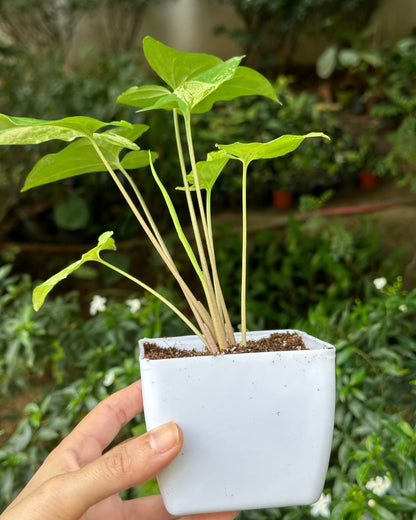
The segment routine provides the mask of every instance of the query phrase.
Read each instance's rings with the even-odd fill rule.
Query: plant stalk
[[[227,346],[227,343],[231,344],[235,344],[234,336],[231,324],[219,281],[213,244],[212,237],[209,232],[206,213],[204,207],[199,181],[193,144],[190,119],[190,115],[184,115],[186,134],[192,170],[194,174],[195,189],[198,203],[202,226],[209,258],[215,291],[213,289],[211,280],[208,281],[211,283],[210,290],[213,292],[215,300],[213,320],[215,327],[217,318],[220,323],[221,342],[219,345],[221,350]],[[218,307],[217,303],[217,297],[220,304]]]
[[[196,335],[205,343],[205,338],[201,333],[187,317],[174,305],[162,295],[151,287],[146,284],[140,280],[119,268],[111,264],[100,258],[100,262],[104,265],[109,268],[132,281],[156,297],[172,310],[192,331]]]
[[[91,143],[125,199],[130,208],[142,227],[152,244],[175,278],[180,286],[201,329],[202,330],[207,328],[203,325],[203,321],[198,310],[198,302],[178,271],[169,253],[164,250],[160,245],[147,224],[133,202],[112,168],[96,143],[94,139],[91,139]],[[207,347],[212,353],[216,353],[218,350],[216,343],[208,336],[205,340]]]
[[[247,275],[247,174],[248,164],[243,163],[242,180],[242,259],[241,263],[242,267],[241,282],[241,329],[242,339],[241,344],[246,345],[246,335],[247,331],[246,318],[246,297]]]
[[[194,234],[200,259],[203,276],[203,287],[212,319],[215,334],[220,351],[227,347],[227,341],[224,328],[217,305],[207,261],[197,220],[187,177],[186,169],[180,136],[179,124],[176,110],[173,111],[174,117],[175,133],[184,186]],[[192,141],[188,141],[188,148],[190,147],[191,166],[194,170],[195,160],[193,153]]]

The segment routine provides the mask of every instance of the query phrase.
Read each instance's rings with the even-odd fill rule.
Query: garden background
[[[416,9],[413,1],[353,0],[133,0],[37,1],[2,2],[0,9],[0,113],[53,119],[83,113],[103,120],[136,119],[158,129],[142,144],[168,157],[173,143],[168,142],[169,119],[161,112],[138,117],[114,101],[128,86],[150,83],[150,71],[144,66],[140,40],[146,33],[182,50],[217,53],[224,59],[244,52],[247,63],[264,73],[274,84],[282,105],[278,110],[266,100],[250,98],[220,106],[211,115],[200,115],[197,132],[200,157],[207,153],[204,144],[223,140],[224,117],[228,124],[230,141],[269,140],[281,134],[323,130],[332,141],[305,143],[297,153],[251,169],[249,175],[250,213],[248,323],[250,329],[297,327],[337,346],[337,409],[333,447],[324,496],[317,506],[244,512],[241,518],[298,520],[315,516],[352,519],[416,519],[416,438],[415,419],[416,349],[416,174]],[[132,287],[99,267],[86,267],[62,285],[37,314],[30,300],[33,286],[88,251],[104,229],[117,229],[118,249],[112,260],[137,272],[175,302],[179,301],[176,288],[122,206],[106,176],[98,173],[19,194],[24,178],[38,157],[35,147],[0,151],[0,511],[15,496],[53,446],[102,398],[139,377],[137,341],[140,337],[187,333],[174,315],[151,296],[132,292]],[[239,281],[240,229],[238,214],[241,177],[233,170],[221,179],[214,197],[219,268],[234,322],[238,322]],[[150,176],[143,176],[141,187],[173,248],[177,245]],[[140,415],[120,433],[119,440],[145,430]],[[283,209],[275,205],[276,191],[291,191],[292,203]],[[154,481],[124,494],[130,497],[154,492],[158,487]],[[169,170],[160,167],[159,175],[177,185]],[[55,143],[47,143],[41,151],[55,152]],[[179,192],[176,201],[180,211],[182,200]]]

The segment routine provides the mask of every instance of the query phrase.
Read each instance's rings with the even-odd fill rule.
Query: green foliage
[[[141,81],[145,76],[139,65],[137,52],[126,53],[110,58],[105,56],[94,62],[94,70],[88,72],[77,69],[69,71],[65,68],[63,55],[58,51],[34,56],[23,50],[9,50],[7,55],[0,60],[0,75],[2,79],[2,88],[0,92],[0,112],[6,112],[23,116],[56,119],[86,113],[97,119],[107,120],[126,119],[129,115],[130,110],[115,103],[116,94],[126,88],[133,81]],[[101,218],[111,228],[117,217],[111,209],[115,206],[113,192],[109,188],[111,181],[104,174],[94,177],[84,177],[76,183],[69,181],[65,185],[47,186],[39,192],[30,192],[20,199],[20,207],[29,212],[42,200],[45,207],[41,214],[32,216],[32,221],[39,219],[50,222],[50,232],[61,236],[61,240],[68,241],[74,240],[74,232],[60,226],[60,220],[52,222],[54,208],[73,196],[82,198],[94,211],[90,212],[90,218],[83,227],[77,229],[77,236],[82,240],[87,242],[97,235],[94,220],[95,213],[105,208]],[[0,195],[5,202],[0,211],[1,220],[8,210],[17,223],[13,230],[22,241],[43,239],[33,228],[29,230],[20,212],[15,209],[19,192],[26,172],[30,170],[37,155],[32,146],[24,146],[18,154],[13,153],[11,149],[5,148],[0,167]],[[56,142],[52,141],[41,146],[44,153],[58,151]]]
[[[146,126],[120,121],[105,122],[86,116],[73,116],[55,120],[50,120],[0,115],[0,145],[33,145],[55,140],[70,142],[65,148],[57,153],[44,155],[30,171],[22,191],[88,173],[107,171],[152,245],[180,287],[196,321],[196,326],[172,304],[142,281],[101,259],[97,247],[80,260],[51,278],[36,289],[34,300],[37,309],[42,305],[45,297],[53,287],[88,260],[94,259],[108,266],[158,297],[179,315],[202,340],[213,354],[236,342],[218,276],[212,230],[210,196],[211,189],[220,172],[209,168],[212,158],[209,154],[203,172],[214,177],[206,182],[211,186],[204,202],[197,167],[205,164],[196,160],[191,116],[209,111],[215,103],[247,96],[261,96],[277,102],[275,90],[269,81],[255,70],[240,65],[242,57],[235,57],[225,61],[212,55],[183,52],[169,47],[148,36],[143,39],[143,51],[149,64],[167,86],[151,85],[130,87],[117,100],[145,111],[162,109],[172,112],[174,123],[174,135],[180,167],[178,178],[184,190],[198,256],[194,252],[186,237],[173,202],[154,166],[155,153],[141,151],[135,141],[146,130]],[[281,157],[297,149],[305,139],[328,136],[320,132],[312,132],[304,135],[284,135],[265,143],[241,143],[219,145],[221,158],[236,159],[242,162],[242,213],[243,243],[242,247],[241,318],[242,342],[246,340],[246,317],[247,187],[247,169],[251,161]],[[160,189],[180,240],[201,284],[206,306],[197,299],[178,270],[136,182],[127,169],[133,170],[149,164],[154,180]],[[192,189],[196,195],[196,202],[192,199],[187,170],[192,170]],[[189,160],[187,165],[182,140],[183,132]],[[201,221],[201,230],[196,219]],[[224,167],[228,161],[221,161]]]
[[[414,148],[416,133],[416,92],[415,87],[416,69],[414,57],[416,50],[416,38],[414,34],[399,41],[392,47],[380,51],[369,48],[365,41],[366,31],[358,40],[351,41],[351,47],[342,49],[332,46],[326,50],[318,61],[317,68],[320,77],[328,77],[337,69],[344,73],[337,89],[338,98],[346,96],[350,99],[354,99],[356,104],[362,107],[366,107],[373,118],[373,129],[369,164],[377,174],[395,176],[399,185],[408,185],[414,192],[416,188],[415,171],[416,158]],[[359,148],[364,149],[369,138],[366,134],[359,143]]]
[[[184,327],[160,301],[151,296],[140,300],[134,295],[123,301],[109,300],[98,310],[92,301],[90,309],[92,315],[86,316],[80,310],[77,295],[73,293],[46,303],[39,311],[35,318],[31,300],[32,283],[29,277],[14,275],[9,264],[0,268],[0,311],[2,315],[2,326],[0,334],[0,350],[3,354],[0,360],[0,402],[9,400],[11,392],[30,392],[31,386],[42,378],[43,388],[38,397],[26,406],[22,418],[11,437],[5,442],[0,429],[0,510],[6,506],[27,482],[49,452],[75,425],[79,420],[101,400],[111,393],[126,386],[140,377],[137,340],[141,337],[157,337],[164,333],[175,335],[185,333]],[[143,428],[143,417],[139,416],[121,431],[118,441],[139,432],[138,428]],[[135,494],[154,491],[155,483],[127,493],[127,497]]]
[[[48,358],[53,356],[55,351],[54,345],[47,339],[57,331],[57,324],[63,327],[70,327],[72,313],[78,308],[72,293],[63,298],[59,298],[52,304],[47,305],[36,318],[32,304],[30,293],[33,284],[27,275],[21,277],[12,274],[11,265],[5,264],[0,269],[0,310],[2,317],[2,326],[0,332],[0,349],[2,353],[0,360],[0,393],[5,394],[9,391],[24,387],[29,379],[45,375],[45,363]]]
[[[231,4],[235,9],[244,25],[243,29],[229,30],[224,26],[218,27],[218,32],[226,33],[234,39],[238,45],[242,46],[251,63],[254,63],[270,77],[283,70],[291,63],[293,52],[303,37],[323,34],[336,41],[342,42],[347,38],[351,39],[368,21],[371,15],[379,4],[379,0],[373,0],[365,2],[357,0],[213,0],[217,2]]]
[[[356,174],[357,142],[346,132],[337,116],[325,110],[316,96],[307,92],[297,93],[291,85],[294,79],[286,76],[279,76],[274,86],[282,105],[278,107],[267,99],[259,98],[249,103],[244,98],[234,101],[232,111],[229,107],[220,105],[217,111],[200,116],[197,121],[196,134],[202,144],[206,139],[221,142],[225,117],[230,131],[229,139],[244,142],[252,140],[268,141],[283,133],[296,134],[306,131],[313,132],[322,127],[331,139],[330,143],[320,139],[314,139],[300,147],[300,153],[286,155],[272,160],[253,163],[247,173],[249,186],[248,201],[250,206],[263,206],[271,203],[271,190],[283,187],[288,188],[298,194],[315,192],[350,181]],[[232,206],[241,186],[241,176],[236,166],[230,164],[225,175],[219,179],[217,189],[213,203],[217,205]]]
[[[290,328],[311,309],[317,307],[334,311],[337,305],[363,297],[380,271],[390,275],[396,272],[397,266],[391,257],[384,261],[380,256],[380,239],[369,224],[365,224],[357,230],[347,230],[340,222],[334,221],[328,224],[316,217],[304,224],[292,219],[282,235],[269,231],[262,231],[250,238],[248,249],[248,272],[249,282],[247,292],[248,327],[252,330],[259,330],[271,328]],[[240,276],[238,261],[241,244],[239,236],[225,229],[220,236],[218,242],[218,262],[227,301],[234,302],[239,300],[238,283]],[[235,305],[231,305],[231,315],[236,321],[238,309]]]
[[[414,150],[414,144],[416,136],[416,91],[415,87],[416,69],[414,57],[416,50],[416,37],[413,35],[398,42],[389,54],[384,55],[383,63],[378,72],[379,83],[366,95],[373,95],[377,101],[372,110],[372,114],[380,119],[381,130],[387,129],[390,149],[383,159],[377,163],[377,172],[383,175],[389,174],[394,176],[400,185],[408,185],[414,192],[416,188],[416,177],[415,173],[416,157]]]
[[[415,395],[416,351],[416,291],[403,292],[400,278],[390,277],[382,265],[378,267],[377,276],[384,275],[391,281],[378,290],[369,273],[361,298],[343,297],[311,306],[306,316],[301,317],[303,302],[299,300],[299,320],[291,324],[336,344],[337,352],[337,397],[334,441],[325,491],[330,500],[328,507],[331,518],[358,520],[363,518],[413,520],[416,503],[415,471],[416,467]],[[157,300],[147,299],[138,310],[122,301],[108,301],[105,309],[85,319],[70,305],[66,304],[67,326],[51,329],[52,323],[47,326],[52,343],[57,344],[52,359],[36,359],[37,365],[52,366],[52,379],[36,400],[27,405],[23,416],[14,433],[0,449],[0,507],[4,507],[28,480],[47,454],[100,399],[139,378],[136,341],[138,336],[158,336],[161,332],[180,333],[179,325]],[[310,520],[312,511],[310,506],[242,512],[240,520]],[[122,430],[117,442],[144,430],[140,415]],[[153,482],[130,491],[124,496],[132,497],[157,491],[157,485]],[[25,276],[24,283],[14,283],[14,292],[30,301],[30,287]],[[377,477],[382,477],[381,496],[372,485]],[[361,254],[371,256],[370,249],[360,243]],[[41,325],[48,316],[40,314]],[[309,257],[304,257],[304,264],[309,263]]]

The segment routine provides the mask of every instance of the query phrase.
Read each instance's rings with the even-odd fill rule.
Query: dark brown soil
[[[238,344],[223,351],[219,355],[261,352],[292,351],[295,350],[307,350],[302,338],[298,333],[284,332],[286,333],[275,333],[268,337],[257,340],[250,340],[244,345]],[[209,351],[184,350],[174,347],[167,347],[169,348],[160,347],[154,343],[146,343],[144,346],[146,359],[165,359],[202,356],[212,355]]]

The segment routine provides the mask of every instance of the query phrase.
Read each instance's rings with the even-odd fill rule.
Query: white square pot
[[[179,359],[149,360],[144,358],[144,343],[153,342],[163,347],[174,346],[181,348],[203,350],[203,344],[195,335],[172,338],[144,339],[140,340],[140,361],[146,428],[151,429],[170,421],[176,422],[183,430],[184,440],[182,451],[176,459],[158,475],[158,482],[165,505],[171,514],[177,515],[310,504],[316,501],[322,492],[328,467],[333,432],[335,401],[335,347],[299,331],[292,331],[300,334],[309,350],[192,357]],[[258,339],[279,331],[262,331],[248,334],[248,339]]]

